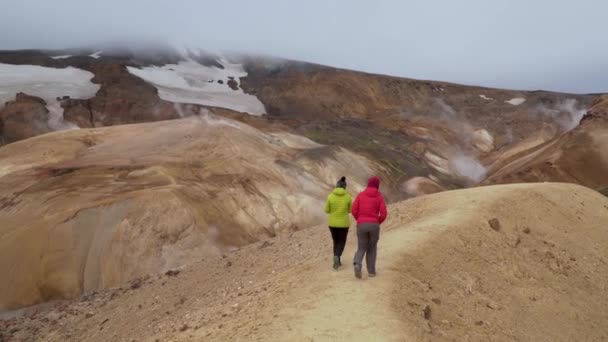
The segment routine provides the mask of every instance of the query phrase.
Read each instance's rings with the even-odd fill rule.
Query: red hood
[[[378,177],[374,176],[373,176],[369,178],[368,183],[368,188],[372,188],[379,189],[380,184],[380,180]]]

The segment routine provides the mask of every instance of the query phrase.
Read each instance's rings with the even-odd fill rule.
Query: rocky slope
[[[184,341],[204,339],[210,341],[240,340],[339,341],[445,341],[462,340],[539,341],[606,340],[608,336],[607,287],[608,255],[604,247],[608,240],[605,224],[608,220],[608,199],[585,187],[562,184],[526,184],[486,187],[446,192],[422,197],[391,205],[379,244],[378,277],[356,280],[349,266],[337,272],[332,270],[329,233],[323,226],[279,236],[167,274],[139,279],[122,287],[91,294],[78,300],[30,310],[26,317],[0,320],[2,334],[9,340],[40,339],[51,341],[162,340]],[[345,256],[352,256],[355,240],[351,234]]]
[[[54,59],[51,54],[39,51],[8,51],[0,53],[0,63],[11,65],[33,65],[58,69],[72,67],[91,72],[94,76],[90,82],[99,85],[99,89],[91,99],[74,99],[61,97],[60,105],[63,109],[63,115],[66,121],[76,124],[84,128],[172,119],[180,117],[172,103],[163,101],[159,98],[157,89],[143,80],[132,75],[128,71],[126,65],[136,65],[128,62],[132,59],[128,56],[116,57],[101,57],[97,58],[86,55],[73,56],[68,58]],[[17,102],[25,106],[31,102],[23,99]],[[4,112],[0,108],[0,119],[4,116]],[[142,59],[140,63],[145,64],[148,60]]]
[[[242,83],[245,90],[259,97],[267,108],[269,117],[292,127],[297,131],[319,142],[344,146],[382,161],[390,168],[402,189],[408,187],[407,181],[417,177],[423,177],[446,188],[469,186],[483,180],[487,174],[487,161],[498,157],[508,148],[532,138],[545,142],[575,127],[595,97],[538,91],[528,92],[465,86],[442,82],[422,81],[356,72],[300,63],[251,58],[247,62],[249,74]]]
[[[269,236],[285,234],[322,222],[322,201],[337,178],[345,174],[351,181],[351,191],[356,192],[371,173],[383,178],[383,190],[390,201],[481,184],[552,180],[580,183],[596,189],[608,186],[606,175],[606,99],[592,102],[597,96],[501,90],[375,75],[277,59],[242,56],[221,57],[195,51],[163,49],[136,51],[124,49],[0,52],[0,101],[0,153],[0,271],[8,275],[0,284],[0,309],[10,309],[118,285],[147,274],[154,274],[201,259],[206,260]]]
[[[53,68],[75,67],[94,74],[91,82],[100,86],[98,92],[91,98],[60,98],[65,122],[85,128],[180,118],[198,112],[201,108],[222,107],[227,110],[248,111],[253,114],[266,113],[264,119],[267,123],[276,124],[323,144],[345,147],[383,164],[390,172],[395,200],[425,193],[474,185],[486,178],[489,165],[505,151],[532,138],[545,142],[575,127],[595,96],[502,90],[376,75],[272,58],[240,56],[221,57],[198,51],[180,51],[165,47],[137,50],[124,48],[81,51],[16,51],[0,52],[0,63],[25,65],[30,64]],[[14,110],[7,106],[0,110],[0,122],[8,121],[2,135],[6,143],[38,134],[48,128],[36,129],[13,124]],[[22,97],[13,105],[26,108],[35,106],[38,100]]]
[[[383,167],[342,148],[322,146],[307,139],[284,132],[266,133],[243,123],[209,114],[202,114],[188,119],[87,130],[75,130],[52,133],[11,144],[0,149],[0,269],[5,275],[0,283],[0,309],[10,309],[58,298],[70,298],[79,294],[117,285],[139,276],[159,272],[234,249],[266,237],[298,230],[322,222],[324,200],[335,180],[344,174],[349,179],[351,192],[359,191],[370,174],[384,175]],[[345,170],[342,165],[352,166]]]
[[[608,96],[599,97],[582,119],[580,125],[572,130],[541,143],[520,148],[516,145],[513,152],[504,153],[499,160],[492,165],[492,170],[489,176],[484,182],[489,184],[502,183],[548,181],[568,182],[581,184],[596,189],[608,187]]]

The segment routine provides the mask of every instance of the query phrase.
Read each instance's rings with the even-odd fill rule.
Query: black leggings
[[[340,257],[344,250],[347,238],[349,228],[341,228],[329,227],[332,236],[333,242],[333,248],[334,256]]]

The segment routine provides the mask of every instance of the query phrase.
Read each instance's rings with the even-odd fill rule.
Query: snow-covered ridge
[[[98,51],[88,56],[96,59],[100,58],[101,55],[103,51]]]
[[[129,72],[141,78],[155,86],[159,90],[159,95],[163,100],[179,103],[190,103],[225,108],[254,115],[266,114],[264,106],[258,98],[252,95],[244,93],[240,86],[239,78],[246,77],[247,73],[241,64],[234,64],[224,60],[219,61],[224,68],[210,67],[202,65],[191,59],[175,64],[168,64],[161,67],[153,66],[141,68],[128,67]]]
[[[72,98],[83,99],[93,97],[99,89],[100,86],[91,82],[91,80],[94,76],[91,72],[71,67],[60,69],[29,65],[18,65],[4,64],[0,63],[0,107],[4,106],[5,102],[14,100],[18,91],[41,98],[46,102],[49,113],[48,124],[51,129],[59,130],[73,128],[78,128],[74,125],[63,122],[63,109],[57,99],[59,97],[68,96]]]

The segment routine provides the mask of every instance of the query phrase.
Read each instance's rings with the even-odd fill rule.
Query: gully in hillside
[[[346,242],[350,224],[349,215],[352,205],[352,196],[345,190],[347,185],[345,177],[341,177],[337,183],[335,189],[331,192],[327,198],[324,211],[328,214],[328,225],[333,241],[333,267],[336,271],[341,265],[341,258]]]
[[[378,177],[373,176],[369,179],[367,188],[357,195],[352,207],[352,215],[357,221],[358,249],[354,257],[354,267],[355,277],[361,278],[362,261],[365,254],[367,270],[370,277],[376,276],[376,271],[375,267],[377,250],[377,245],[379,238],[380,226],[385,220],[387,216],[387,211],[385,201],[381,192],[379,191],[380,181]]]

